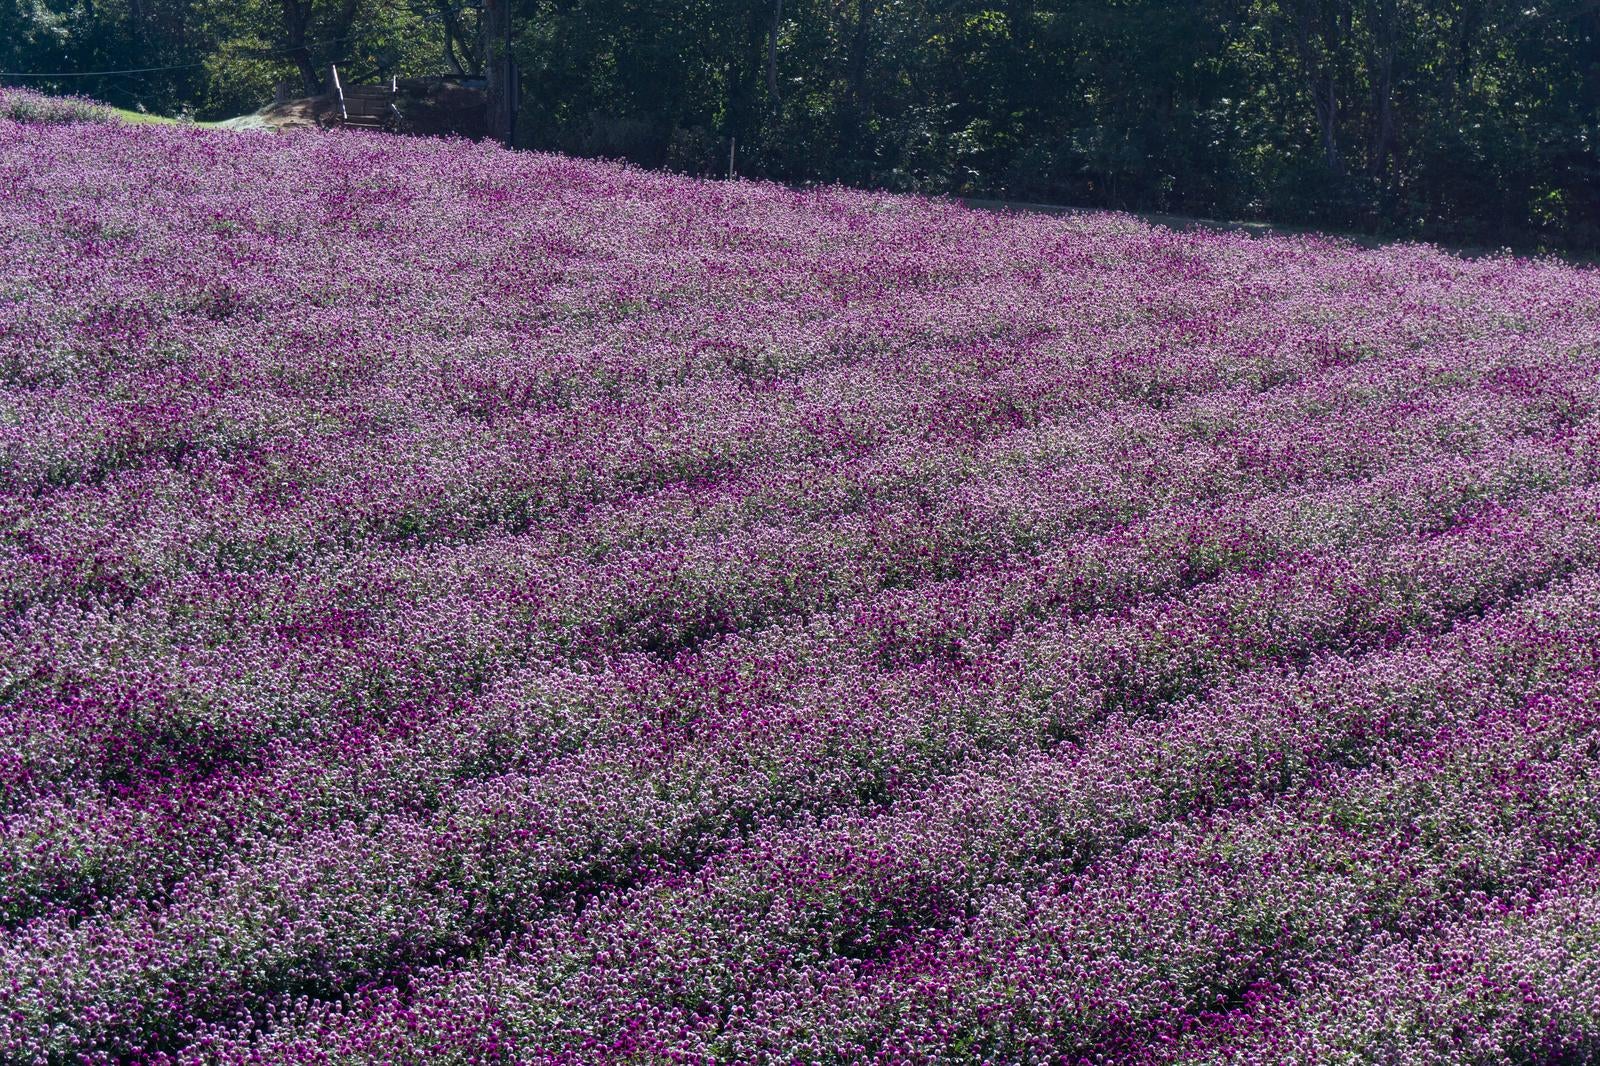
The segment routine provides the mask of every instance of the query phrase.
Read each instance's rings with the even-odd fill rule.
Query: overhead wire
[[[212,56],[198,61],[184,64],[113,70],[53,72],[49,73],[29,72],[0,72],[0,78],[35,78],[44,79],[116,76],[189,69],[204,66]],[[355,38],[352,34],[278,49],[252,50],[242,53],[234,53],[241,58],[265,58],[297,51],[301,49],[346,42]],[[220,50],[215,55],[229,54]]]

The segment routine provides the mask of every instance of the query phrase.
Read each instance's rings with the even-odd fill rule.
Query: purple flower
[[[663,1062],[1459,1063],[1586,1061],[1600,1052],[1600,274],[1550,261],[1455,258],[1430,247],[1162,230],[1123,215],[1017,216],[845,190],[708,182],[459,142],[330,133],[282,137],[37,119],[42,105],[8,88],[0,109],[0,1060],[19,1063]]]

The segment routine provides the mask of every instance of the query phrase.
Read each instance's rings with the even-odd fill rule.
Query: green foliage
[[[712,174],[726,173],[728,139],[737,141],[739,171],[791,181],[835,180],[901,189],[1290,222],[1457,241],[1593,249],[1600,240],[1600,11],[1582,0],[1449,0],[784,0],[776,27],[776,68],[769,82],[765,65],[776,0],[687,4],[653,0],[524,0],[517,51],[526,77],[521,143]]]
[[[424,12],[402,0],[298,0],[296,6],[304,11],[305,62],[319,80],[330,64],[337,64],[346,80],[354,83],[419,72],[434,73],[439,62],[441,42],[437,33],[429,33]],[[207,114],[236,114],[253,110],[272,97],[279,81],[293,82],[296,96],[307,92],[294,48],[295,38],[285,30],[284,0],[229,0],[204,6],[207,36],[226,44],[206,59],[205,96],[201,106]]]
[[[1590,0],[681,0],[509,0],[522,88],[518,143],[715,176],[727,174],[732,140],[738,173],[794,182],[837,181],[906,190],[1277,221],[1461,242],[1594,250],[1600,243],[1600,9]],[[6,70],[93,69],[190,63],[181,70],[42,87],[85,92],[118,105],[218,117],[258,107],[283,78],[304,83],[335,61],[354,78],[483,73],[482,0],[0,0],[0,63]],[[298,39],[287,22],[290,9],[302,11]]]

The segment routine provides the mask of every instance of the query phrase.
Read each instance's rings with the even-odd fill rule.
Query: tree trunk
[[[466,76],[466,70],[456,51],[456,41],[462,37],[461,30],[452,3],[448,0],[435,0],[435,10],[440,14],[443,31],[443,47],[444,57],[451,70],[458,76]]]
[[[344,62],[347,55],[344,49],[349,42],[360,0],[344,0],[340,7],[338,16],[333,27],[332,40],[328,42],[332,50],[332,54],[338,57],[337,62]]]
[[[487,135],[510,147],[514,138],[515,91],[511,53],[511,23],[510,0],[485,0],[485,48],[487,83]]]
[[[1319,77],[1314,78],[1312,84],[1313,103],[1321,133],[1326,163],[1330,171],[1337,175],[1344,174],[1344,165],[1337,141],[1338,102],[1337,91],[1333,72],[1329,70]]]
[[[311,13],[309,4],[294,0],[281,0],[281,7],[288,46],[286,53],[298,70],[306,96],[311,97],[321,95],[323,88],[322,78],[312,58],[306,38]]]
[[[877,0],[860,0],[858,18],[849,49],[847,71],[847,84],[850,101],[858,115],[864,115],[868,111],[865,85],[868,62],[869,36]]]
[[[453,47],[453,35],[449,23],[445,22],[443,29],[444,36],[443,43],[444,58],[454,74],[459,77],[465,73]]]
[[[775,110],[781,101],[778,85],[777,62],[778,42],[782,18],[783,0],[774,0],[774,4],[767,43],[766,70],[766,80],[771,105]]]
[[[1452,120],[1456,114],[1456,107],[1469,97],[1473,67],[1473,52],[1485,15],[1484,4],[1476,2],[1464,3],[1454,26],[1455,37],[1452,46],[1452,77],[1446,84],[1446,111]]]
[[[1375,177],[1381,177],[1388,171],[1388,160],[1393,151],[1395,128],[1393,112],[1393,71],[1394,57],[1391,51],[1380,63],[1374,83],[1374,125],[1369,172]]]
[[[1333,174],[1343,176],[1344,162],[1338,146],[1339,101],[1335,60],[1348,33],[1341,33],[1340,11],[1327,9],[1328,0],[1301,0],[1293,9],[1295,17],[1293,27],[1296,47],[1305,73],[1321,138],[1326,164]]]
[[[1373,78],[1373,123],[1368,170],[1371,176],[1381,178],[1387,173],[1389,159],[1394,150],[1395,126],[1393,107],[1394,72],[1399,28],[1397,4],[1392,0],[1382,0],[1379,5],[1374,31],[1377,55]]]

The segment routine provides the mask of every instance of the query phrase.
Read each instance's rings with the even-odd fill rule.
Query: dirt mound
[[[220,122],[218,127],[237,130],[261,130],[275,132],[308,128],[320,128],[336,124],[339,120],[337,104],[328,95],[291,100],[266,106],[253,113]]]

